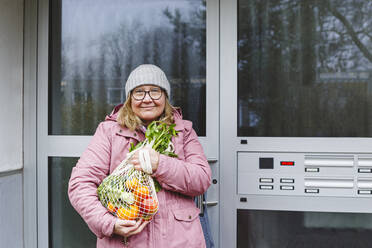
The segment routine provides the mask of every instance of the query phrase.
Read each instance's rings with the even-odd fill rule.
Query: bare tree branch
[[[338,13],[337,9],[332,6],[328,0],[326,3],[326,5],[329,10],[336,18],[340,20],[340,21],[345,27],[347,31],[350,35],[352,39],[355,44],[369,61],[372,62],[372,55],[364,44],[361,42],[352,26],[348,20],[339,12]]]

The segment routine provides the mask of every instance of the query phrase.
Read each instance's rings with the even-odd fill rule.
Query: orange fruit
[[[141,202],[141,201],[150,197],[150,191],[148,187],[144,186],[140,186],[138,187],[134,190],[134,194],[136,199],[136,201]]]
[[[130,208],[120,208],[116,213],[118,218],[126,220],[134,220],[138,218],[139,216],[139,210],[138,206],[134,205],[131,205]]]
[[[158,202],[153,198],[147,198],[142,201],[140,205],[140,210],[144,215],[143,217],[147,216],[145,215],[149,215],[151,216],[155,214],[158,208]]]
[[[126,181],[125,184],[125,185],[128,189],[132,191],[136,189],[138,187],[139,183],[138,179],[136,177],[132,177],[132,178]]]
[[[115,207],[110,201],[107,206],[107,208],[111,213],[115,213],[117,209],[116,207],[115,209]]]

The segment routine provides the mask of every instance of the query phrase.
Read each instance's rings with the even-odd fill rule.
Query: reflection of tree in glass
[[[86,63],[79,63],[74,67],[72,76],[67,76],[64,80],[67,85],[64,90],[63,97],[61,103],[61,112],[62,128],[61,133],[65,134],[86,135],[94,133],[97,123],[103,120],[108,111],[108,107],[106,101],[104,70],[104,65],[105,57],[102,50],[100,53],[100,59],[98,63],[93,60],[87,60]],[[85,66],[81,71],[80,65]]]
[[[64,78],[64,84],[62,104],[62,127],[64,134],[93,134],[93,129],[115,105],[125,101],[124,88],[126,79],[131,71],[140,64],[147,63],[152,63],[161,67],[169,77],[172,85],[172,103],[183,108],[185,117],[192,120],[199,134],[205,133],[205,100],[205,0],[199,2],[191,1],[197,8],[187,14],[184,9],[171,11],[166,9],[160,13],[168,20],[170,25],[150,24],[142,23],[139,18],[131,20],[126,19],[115,29],[102,35],[100,39],[90,42],[85,49],[84,56],[80,53],[72,39],[62,41],[69,45],[66,49],[62,50]],[[88,113],[92,113],[92,117],[88,117]]]
[[[327,52],[336,64],[332,66],[332,61],[328,60],[330,64],[329,66],[331,70],[359,69],[363,69],[370,68],[372,61],[371,44],[372,20],[371,15],[372,7],[370,1],[356,0],[344,5],[342,1],[331,1],[327,0],[322,4],[318,3],[319,8],[321,13],[320,17],[322,23],[321,28],[321,33],[323,41],[327,41],[324,47],[329,49],[323,52]]]
[[[371,73],[372,64],[370,51],[372,44],[370,35],[372,18],[372,4],[368,1],[357,0],[349,1],[322,1],[318,0],[308,1],[291,0],[281,1],[264,1],[248,0],[240,2],[239,17],[239,83],[238,90],[239,94],[240,122],[239,135],[268,136],[372,136],[369,112],[371,104],[369,91],[372,78]],[[256,122],[249,120],[250,116],[255,116]],[[251,127],[249,123],[256,123]]]
[[[170,82],[172,86],[172,100],[175,105],[181,106],[185,117],[193,121],[196,132],[200,135],[205,135],[205,101],[206,93],[205,88],[206,66],[205,68],[206,60],[205,52],[206,36],[206,2],[203,0],[197,3],[197,7],[189,15],[189,20],[183,17],[180,10],[176,8],[172,13],[168,8],[164,9],[163,13],[168,19],[173,28],[172,51],[171,59],[172,63],[170,78]],[[197,65],[199,68],[192,69],[193,65]]]

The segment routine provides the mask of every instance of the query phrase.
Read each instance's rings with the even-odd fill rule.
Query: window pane
[[[372,214],[350,213],[301,212],[281,211],[244,210],[237,210],[237,248],[268,248],[275,247],[298,248],[328,248],[351,247],[366,248],[371,247],[372,243],[370,237],[372,234]]]
[[[370,1],[352,0],[348,1],[296,0],[241,0],[239,2],[238,59],[238,136],[278,136],[301,137],[372,137],[372,132],[372,69],[372,6]]]
[[[48,179],[49,190],[49,246],[53,248],[67,248],[96,247],[96,237],[89,229],[87,225],[80,216],[73,208],[70,203],[67,192],[69,179],[71,174],[72,168],[76,165],[78,158],[71,158],[53,157],[49,159],[49,181]]]
[[[206,7],[205,0],[147,0],[143,1],[123,0],[100,1],[96,0],[60,0],[51,2],[50,58],[51,64],[50,70],[49,99],[49,134],[58,135],[92,135],[99,122],[112,110],[114,105],[125,102],[125,94],[124,89],[126,80],[130,72],[140,64],[151,63],[158,65],[164,70],[171,84],[171,103],[182,108],[184,118],[193,121],[193,125],[199,136],[205,136],[206,120]]]

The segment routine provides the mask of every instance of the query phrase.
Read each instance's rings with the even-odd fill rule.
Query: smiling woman
[[[69,196],[71,203],[97,237],[97,247],[122,247],[122,241],[130,247],[166,247],[170,248],[187,247],[206,247],[202,228],[199,218],[199,210],[194,203],[194,197],[203,194],[211,184],[211,170],[205,156],[201,145],[190,121],[183,120],[180,110],[171,106],[168,100],[170,93],[170,85],[165,74],[159,67],[149,64],[138,66],[129,76],[125,87],[127,99],[124,104],[117,106],[111,114],[98,127],[90,144],[72,171],[69,186]],[[119,209],[118,219],[109,212],[115,211],[113,207],[106,209],[97,198],[97,186],[110,174],[115,174],[115,170],[124,159],[136,170],[143,171],[156,180],[162,186],[157,194],[159,205],[158,211],[150,220],[136,211],[128,220],[119,218],[132,209],[131,204]],[[162,154],[151,147],[146,146],[133,152],[127,157],[131,145],[144,141],[147,127],[151,131],[151,121],[160,121],[173,126],[175,135],[172,139],[172,149],[177,158]],[[140,157],[140,152],[148,152],[149,161],[148,166],[152,168],[146,171]],[[149,206],[153,203],[147,201],[138,206]],[[132,182],[129,188],[134,186]],[[133,191],[137,192],[139,187]]]

